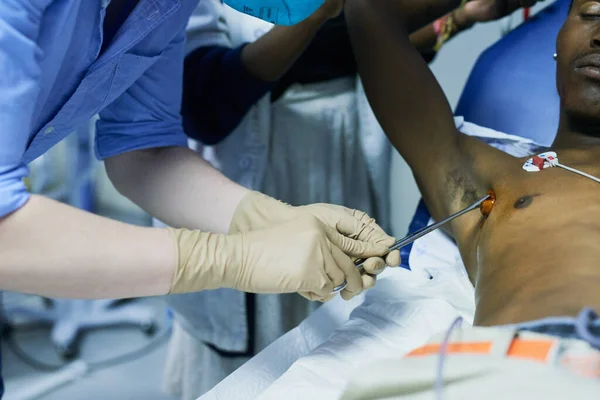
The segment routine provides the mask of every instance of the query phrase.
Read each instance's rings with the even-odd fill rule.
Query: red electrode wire
[[[530,8],[524,8],[523,11],[523,20],[526,21],[529,19],[530,15]]]

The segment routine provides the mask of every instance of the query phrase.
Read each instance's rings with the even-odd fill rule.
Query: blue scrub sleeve
[[[25,204],[29,197],[23,179],[29,174],[23,159],[30,137],[35,106],[40,89],[41,70],[40,61],[44,56],[39,43],[45,39],[39,37],[42,17],[52,2],[51,0],[1,0],[0,5],[0,218],[13,212]]]
[[[241,53],[245,45],[232,49],[220,46],[201,47],[193,51],[186,57],[184,67],[184,84],[182,104],[182,112],[186,134],[206,145],[213,145],[222,141],[236,128],[253,105],[265,95],[272,90],[277,82],[266,82],[256,78],[247,71],[241,59]]]

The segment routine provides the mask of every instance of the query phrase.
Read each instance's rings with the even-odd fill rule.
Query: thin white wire
[[[588,178],[595,181],[596,182],[600,183],[600,179],[584,172],[567,166],[557,162],[553,165],[575,173]]]

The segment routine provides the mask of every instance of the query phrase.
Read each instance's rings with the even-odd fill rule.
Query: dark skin
[[[367,95],[378,119],[393,144],[410,165],[432,217],[439,220],[471,204],[492,189],[497,199],[488,217],[474,211],[454,221],[448,229],[457,243],[470,278],[476,289],[476,325],[496,325],[521,322],[552,316],[576,315],[584,307],[600,308],[600,184],[556,167],[533,174],[522,169],[525,159],[514,158],[456,130],[451,109],[438,83],[408,39],[408,34],[438,15],[456,7],[456,0],[346,0],[346,15],[359,69]],[[576,0],[558,38],[557,85],[561,100],[560,125],[552,150],[557,152],[561,163],[600,177],[600,1]]]
[[[104,21],[104,27],[116,25],[118,21],[121,16],[126,16],[128,17],[139,2],[139,0],[112,0],[106,9]],[[112,40],[106,41],[106,39],[103,43],[101,53],[103,53],[111,44]],[[115,32],[121,26],[116,27]]]

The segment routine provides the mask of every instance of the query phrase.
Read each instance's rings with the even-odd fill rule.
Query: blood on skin
[[[490,197],[483,202],[482,202],[480,206],[480,210],[483,216],[486,217],[489,215],[494,205],[496,199],[495,194],[493,190],[491,190],[487,193]]]

